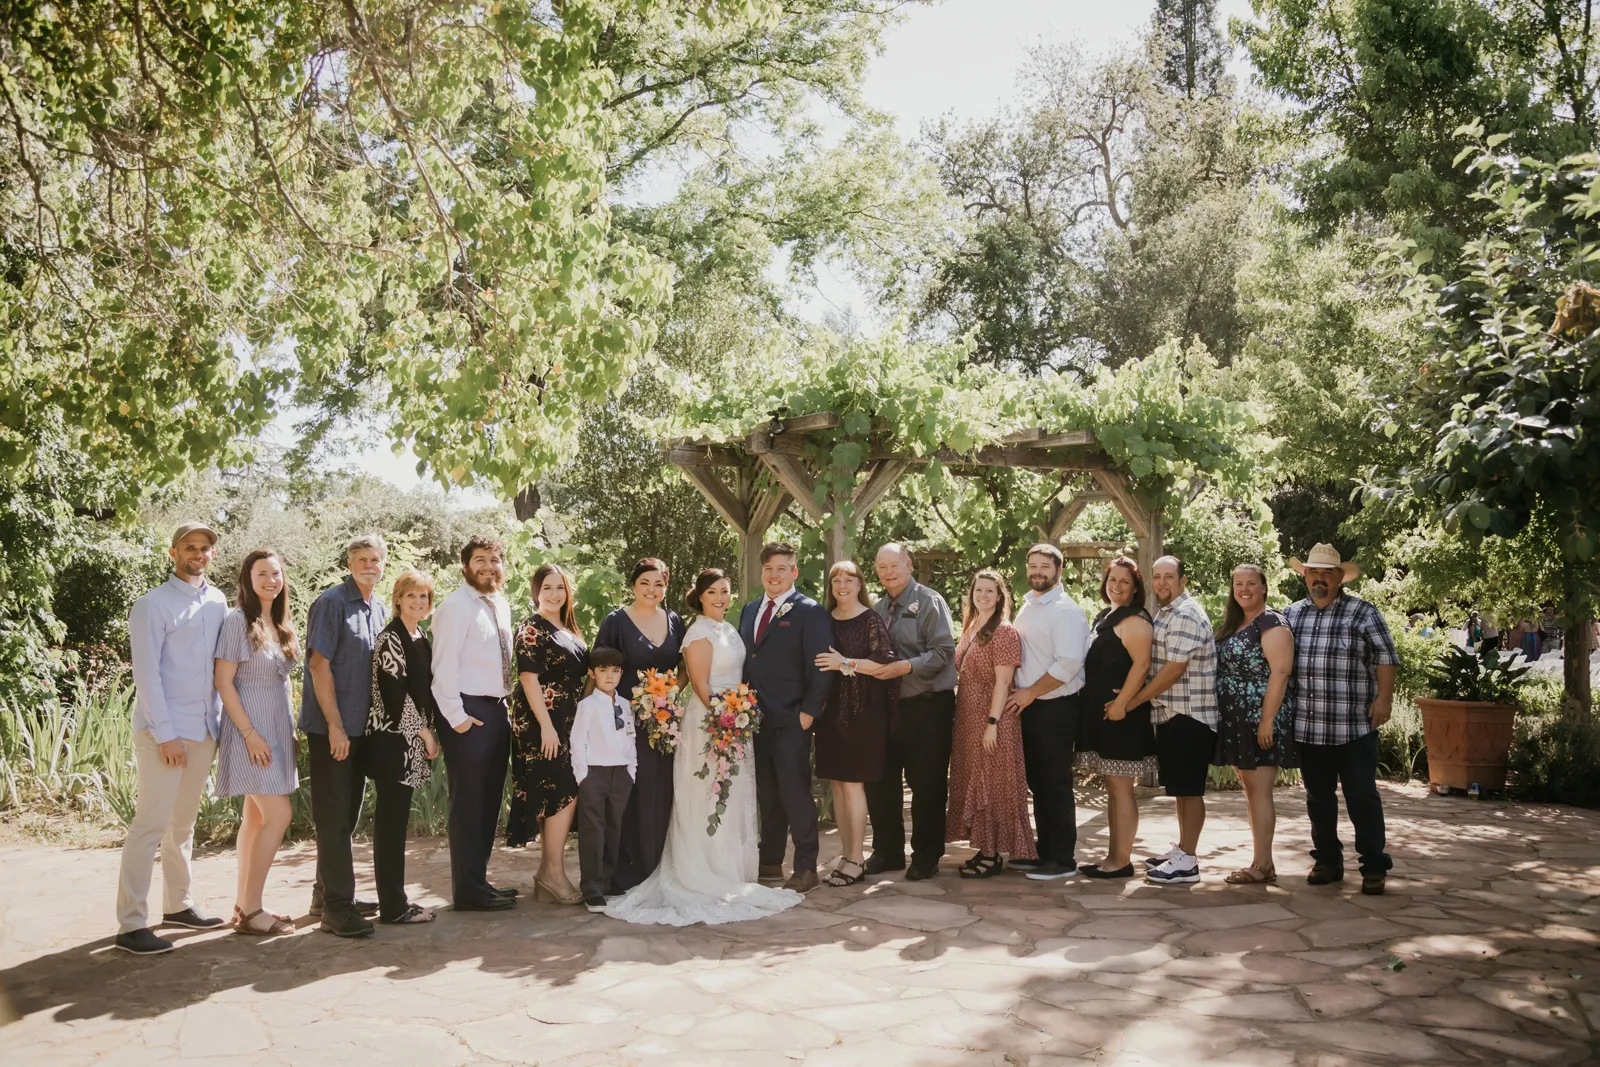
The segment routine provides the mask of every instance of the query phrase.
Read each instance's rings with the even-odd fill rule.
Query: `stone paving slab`
[[[1310,887],[1300,792],[1280,791],[1278,885],[1227,887],[1221,877],[1250,858],[1242,796],[1214,795],[1203,842],[1204,880],[1195,886],[1029,882],[1015,873],[963,882],[953,870],[970,852],[954,845],[937,879],[913,884],[891,875],[843,890],[817,889],[800,908],[753,923],[679,929],[631,926],[575,908],[529,902],[538,850],[498,850],[491,877],[526,891],[515,912],[457,915],[445,910],[434,925],[381,929],[370,941],[344,942],[308,929],[276,940],[180,931],[178,952],[140,961],[110,949],[116,850],[0,847],[0,1065],[136,1067],[158,1063],[284,1067],[379,1064],[389,1067],[788,1064],[829,1067],[1260,1065],[1294,1067],[1454,1063],[1574,1064],[1600,1061],[1600,812],[1428,796],[1420,787],[1383,786],[1395,868],[1386,897],[1360,897],[1354,876],[1344,886]],[[269,907],[302,912],[315,870],[310,846],[288,847],[267,886]],[[442,841],[412,841],[408,869],[414,899],[439,907],[450,877]],[[235,869],[231,851],[196,856],[197,898],[213,912],[228,912]],[[1162,851],[1176,830],[1171,801],[1143,798],[1140,854]],[[1105,833],[1099,795],[1083,795],[1081,860],[1099,860]],[[357,877],[370,894],[370,855],[360,848]],[[824,859],[837,855],[837,837],[825,836]]]

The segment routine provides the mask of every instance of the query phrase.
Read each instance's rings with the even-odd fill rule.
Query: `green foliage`
[[[134,601],[155,585],[165,580],[171,562],[162,549],[158,536],[137,544],[116,538],[85,546],[61,569],[55,581],[54,614],[65,628],[64,643],[69,646],[109,645],[125,656],[129,654],[127,617]]]
[[[1478,654],[1451,644],[1436,661],[1428,677],[1431,695],[1440,700],[1480,702],[1516,705],[1523,677],[1532,669],[1532,665],[1514,666],[1519,657],[1488,648]]]
[[[1600,764],[1600,720],[1592,711],[1587,715],[1519,715],[1508,759],[1508,792],[1519,800],[1573,804],[1588,807],[1600,807],[1600,779],[1594,772]]]

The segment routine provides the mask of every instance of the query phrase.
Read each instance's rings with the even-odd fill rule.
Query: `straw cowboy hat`
[[[1309,552],[1304,562],[1296,558],[1290,558],[1288,564],[1295,572],[1303,576],[1308,568],[1336,568],[1341,569],[1345,582],[1355,578],[1360,572],[1360,566],[1353,562],[1342,562],[1339,552],[1331,545],[1326,543],[1318,543]]]

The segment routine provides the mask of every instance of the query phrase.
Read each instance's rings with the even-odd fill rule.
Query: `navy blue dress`
[[[657,752],[649,746],[645,730],[636,731],[638,766],[623,824],[621,846],[612,892],[625,892],[646,879],[660,863],[670,823],[673,798],[673,755]],[[651,668],[662,671],[679,669],[685,625],[677,614],[668,610],[668,634],[660,645],[654,644],[639,630],[623,607],[612,611],[602,622],[593,645],[620,650],[625,663],[618,693],[630,699],[642,673]]]

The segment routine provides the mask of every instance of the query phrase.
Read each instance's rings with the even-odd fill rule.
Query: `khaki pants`
[[[164,913],[179,912],[194,905],[190,893],[193,832],[200,801],[217,751],[217,740],[193,741],[185,739],[186,767],[168,767],[161,759],[158,743],[147,729],[135,732],[134,748],[138,777],[137,811],[129,827],[122,852],[117,901],[119,932],[126,933],[149,927],[147,903],[156,855],[159,848],[163,869]]]

